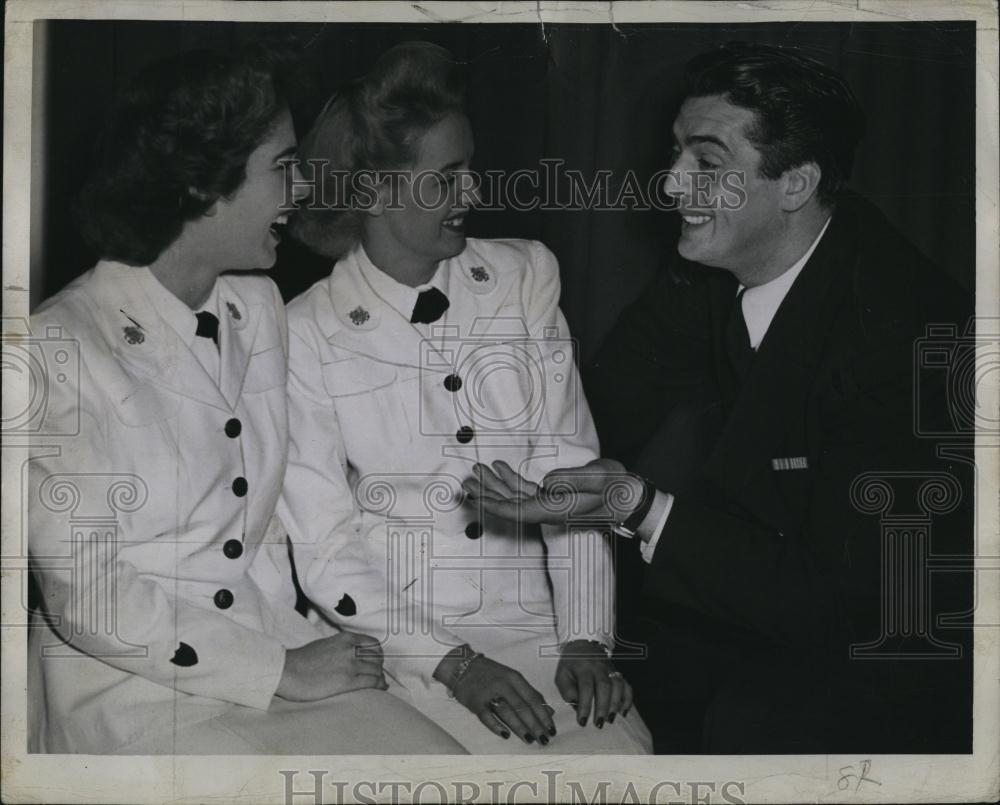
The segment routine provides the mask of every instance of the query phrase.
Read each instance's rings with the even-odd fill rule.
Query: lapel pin
[[[370,315],[368,311],[359,305],[359,306],[349,312],[348,316],[354,325],[359,327],[365,324],[370,319]]]
[[[134,319],[127,314],[122,308],[120,312],[131,322],[131,326],[127,326],[123,327],[123,335],[126,342],[131,345],[142,344],[145,338],[142,326]]]
[[[234,303],[230,302],[226,302],[227,308],[232,318],[237,321],[240,321],[242,317],[240,311]]]
[[[145,337],[141,329],[136,326],[125,326],[123,329],[124,338],[127,343],[131,345],[140,344],[144,343]]]
[[[489,280],[489,275],[486,269],[481,266],[474,266],[469,269],[472,279],[477,282],[485,282]]]

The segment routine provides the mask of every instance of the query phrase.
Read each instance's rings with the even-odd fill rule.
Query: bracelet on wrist
[[[606,644],[600,641],[591,639],[581,639],[569,640],[560,645],[559,650],[561,656],[570,644],[577,642],[584,642],[599,649],[605,658],[610,658],[612,652],[610,647]],[[591,655],[574,654],[572,653],[568,656],[589,656]]]
[[[464,655],[458,666],[449,686],[446,686],[449,698],[454,698],[454,690],[473,662],[484,655],[480,652],[476,652],[467,646],[463,646],[463,651]]]

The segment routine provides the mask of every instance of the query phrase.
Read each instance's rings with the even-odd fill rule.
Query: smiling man
[[[914,407],[946,414],[944,389],[914,377],[914,346],[929,324],[963,325],[974,309],[969,299],[895,230],[876,207],[845,188],[864,118],[844,79],[827,67],[781,48],[738,44],[701,55],[689,63],[685,99],[674,122],[672,170],[668,185],[683,220],[676,256],[623,314],[584,379],[598,429],[605,458],[548,475],[541,488],[525,482],[504,465],[477,468],[479,483],[466,488],[492,513],[538,523],[568,516],[545,497],[545,488],[576,489],[574,516],[606,515],[618,533],[619,649],[629,642],[649,649],[646,662],[623,663],[661,752],[971,751],[969,630],[941,628],[935,616],[968,608],[971,586],[963,573],[930,577],[915,559],[905,571],[891,562],[895,536],[883,532],[869,484],[881,482],[900,510],[920,511],[916,485],[932,480],[951,486],[966,505],[973,497],[962,461],[939,459],[938,442],[914,434]],[[971,508],[956,503],[948,517],[933,517],[933,542],[909,547],[938,554],[969,555],[972,535]],[[611,512],[604,508],[618,489],[634,502]],[[728,204],[735,186],[743,203]]]

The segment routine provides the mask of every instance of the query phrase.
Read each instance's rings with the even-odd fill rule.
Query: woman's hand
[[[463,481],[464,492],[488,513],[513,522],[564,525],[568,519],[580,517],[601,518],[617,522],[624,520],[640,504],[644,484],[639,477],[626,471],[620,463],[611,459],[596,459],[583,466],[554,470],[543,477],[541,485],[533,483],[517,473],[505,461],[494,461],[491,466],[476,464],[473,469],[476,478]]]
[[[378,640],[367,635],[350,632],[342,632],[336,635],[316,640],[298,648],[286,650],[284,670],[276,692],[276,696],[293,701],[315,701],[346,692],[367,688],[389,689],[382,668],[383,661],[382,650]]]
[[[632,687],[616,669],[601,647],[589,641],[577,640],[564,645],[557,668],[555,680],[558,689],[566,701],[575,706],[579,725],[585,726],[592,709],[596,726],[601,729],[605,721],[613,723],[617,713],[627,714],[633,703]]]
[[[475,657],[453,686],[447,684],[463,655],[450,652],[435,671],[435,678],[449,686],[456,700],[477,716],[486,727],[504,739],[509,738],[511,730],[529,745],[536,740],[544,746],[549,742],[549,736],[556,736],[556,729],[551,717],[552,709],[520,673],[509,667],[481,655]]]

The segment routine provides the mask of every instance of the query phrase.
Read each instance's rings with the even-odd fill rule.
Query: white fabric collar
[[[782,274],[767,283],[747,289],[742,298],[742,310],[749,335],[751,347],[756,350],[764,338],[776,313],[792,285],[810,258],[829,226],[832,215],[825,223],[805,254]],[[738,290],[742,290],[744,286],[740,285]]]
[[[182,341],[190,348],[195,341],[197,328],[196,313],[158,281],[148,266],[135,269],[142,287],[155,309]],[[216,281],[208,297],[199,310],[211,312],[218,317],[218,281]]]
[[[447,286],[445,275],[448,270],[444,267],[449,261],[440,261],[430,282],[411,287],[397,281],[374,265],[368,256],[362,244],[359,243],[355,250],[355,257],[364,278],[378,297],[388,304],[409,322],[418,297],[421,292],[433,287],[444,292]]]

